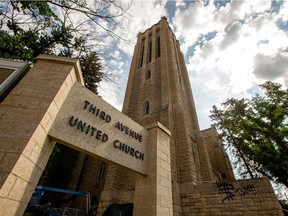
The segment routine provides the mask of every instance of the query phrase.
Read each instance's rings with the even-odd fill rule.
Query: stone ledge
[[[171,134],[170,130],[169,130],[163,125],[159,122],[155,122],[151,124],[150,124],[144,127],[148,130],[156,127],[160,127],[158,128],[160,129],[168,135],[171,136]]]
[[[45,62],[53,62],[62,63],[66,65],[68,64],[73,65],[74,65],[76,75],[77,79],[78,83],[79,81],[84,87],[84,82],[81,69],[80,63],[79,59],[75,58],[71,58],[65,57],[49,55],[41,54],[37,57],[37,60],[41,60]]]

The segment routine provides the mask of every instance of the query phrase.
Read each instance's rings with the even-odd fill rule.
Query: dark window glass
[[[151,70],[149,68],[146,73],[146,80],[149,80],[151,77]]]
[[[148,44],[148,62],[149,64],[152,60],[152,42],[151,35],[149,35]]]
[[[144,38],[141,43],[140,58],[138,67],[141,68],[143,64],[144,52]]]
[[[99,168],[97,180],[99,181],[103,181],[104,179],[106,167],[106,163],[104,162],[102,162]]]
[[[160,32],[161,31],[157,30],[156,35],[156,58],[160,57],[161,52],[160,49]]]
[[[149,113],[149,108],[150,110],[149,106],[149,102],[147,102],[149,101],[145,102],[144,107],[144,115],[148,115]]]

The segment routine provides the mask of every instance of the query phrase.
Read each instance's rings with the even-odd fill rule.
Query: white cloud
[[[283,52],[287,47],[287,31],[280,30],[276,23],[280,18],[284,21],[288,19],[287,12],[288,6],[287,1],[283,3],[278,13],[271,13],[271,1],[233,1],[217,9],[212,1],[206,5],[201,2],[186,2],[182,0],[176,0],[174,6],[176,8],[175,15],[172,19],[171,27],[180,43],[187,65],[201,127],[204,128],[209,126],[209,111],[214,104],[218,105],[229,97],[250,97],[253,89],[265,79],[271,78],[282,83],[288,83],[287,76],[287,57]],[[165,8],[166,1],[159,2],[155,1],[132,1],[129,19],[122,19],[122,24],[128,30],[120,34],[131,43],[118,43],[117,47],[121,52],[115,52],[111,55],[121,58],[122,52],[131,57],[138,34],[159,21],[162,16],[167,15]],[[108,86],[109,92],[100,92],[118,108],[122,102],[129,68],[129,60],[123,65],[118,64],[122,61],[111,61],[115,66],[125,79],[121,78],[120,91],[117,87]],[[271,74],[272,69],[276,72]]]
[[[271,0],[263,0],[259,1],[245,1],[245,3],[241,9],[241,13],[249,15],[257,13],[261,13],[265,11],[269,11],[271,7]]]
[[[229,97],[251,97],[251,90],[256,85],[264,82],[265,79],[269,79],[283,83],[288,83],[287,76],[287,69],[288,60],[282,50],[287,50],[287,31],[280,30],[275,21],[281,19],[287,19],[288,10],[287,2],[283,2],[278,15],[276,12],[271,13],[271,1],[233,1],[217,11],[212,3],[205,7],[201,2],[190,4],[188,8],[182,6],[177,8],[176,14],[173,21],[176,36],[180,39],[181,47],[185,55],[188,60],[187,65],[194,94],[194,98],[198,108],[197,112],[201,115],[199,118],[204,119],[203,114],[209,115],[209,107],[211,108],[213,104],[219,104]],[[216,32],[214,38],[202,37],[209,32]],[[194,52],[190,52],[193,44]]]
[[[279,12],[278,17],[282,19],[284,20],[282,21],[287,21],[288,19],[288,12],[287,14],[288,8],[288,1],[284,1],[283,0],[282,5]]]
[[[130,8],[126,17],[120,17],[120,21],[122,26],[124,26],[123,31],[119,31],[121,37],[125,39],[127,42],[121,41],[117,42],[115,41],[103,42],[108,46],[113,47],[114,52],[110,55],[114,58],[108,61],[106,59],[108,65],[110,65],[109,72],[120,75],[120,79],[118,81],[118,85],[114,85],[110,83],[101,82],[101,89],[99,89],[99,94],[109,103],[114,106],[121,111],[125,90],[130,65],[130,61],[124,61],[124,59],[121,55],[122,52],[132,57],[134,48],[134,46],[136,43],[138,33],[144,31],[159,21],[161,17],[166,15],[165,5],[167,1],[162,1],[154,0],[152,1],[131,1]]]
[[[219,47],[221,50],[226,48],[231,45],[231,44],[236,43],[239,38],[239,33],[241,29],[241,23],[238,21],[237,21],[229,25],[225,31],[225,35],[223,35],[224,37]]]
[[[144,31],[151,26],[159,21],[161,17],[167,15],[165,8],[166,1],[151,0],[149,1],[131,1],[131,5],[128,12],[129,15],[128,18],[122,18],[122,26],[125,26],[126,31],[123,31],[121,35],[125,40],[129,42],[128,44],[122,41],[117,46],[124,52],[132,56],[134,48],[137,38],[137,34]]]
[[[256,77],[261,79],[264,80],[274,80],[281,77],[286,83],[288,80],[288,56],[280,55],[282,54],[278,53],[274,56],[266,56],[261,54],[257,54],[255,57],[255,67],[253,72],[256,76]]]
[[[181,7],[185,6],[184,0],[176,0],[176,7]]]
[[[103,80],[100,84],[100,87],[98,88],[99,94],[102,98],[103,99],[108,103],[120,111],[122,110],[122,103],[119,97],[118,96],[117,92],[119,91],[115,85],[111,85],[111,83],[108,83],[104,81]]]
[[[176,11],[172,22],[174,26],[175,32],[176,37],[180,40],[182,44],[181,47],[184,53],[188,50],[189,46],[196,42],[198,38],[202,35],[215,30],[215,26],[219,26],[219,23],[214,22],[214,18],[216,11],[215,7],[212,3],[205,7],[202,2],[197,2],[189,5],[187,9],[182,7],[178,7]]]

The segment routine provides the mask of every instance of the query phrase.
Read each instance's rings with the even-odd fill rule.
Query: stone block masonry
[[[172,193],[170,147],[170,131],[165,128],[160,122],[156,122],[147,126],[146,127],[149,135],[148,146],[149,151],[147,156],[148,162],[148,175],[144,176],[139,174],[134,177],[133,182],[135,185],[135,190],[127,191],[130,185],[129,181],[126,186],[112,189],[105,189],[101,194],[100,203],[97,215],[101,215],[110,203],[134,203],[133,216],[173,216]],[[115,178],[119,179],[119,176],[127,175],[126,182],[132,179],[127,169],[125,173],[121,173]],[[117,181],[117,185],[121,185],[122,182]],[[112,173],[117,174],[113,169]],[[107,188],[112,188],[109,184]],[[120,168],[115,167],[116,171]]]
[[[52,56],[40,55],[37,62],[33,67],[10,93],[0,104],[0,188],[0,216],[22,215],[44,169],[51,153],[54,147],[55,142],[50,139],[47,134],[58,112],[70,90],[74,82],[78,81],[83,84],[83,79],[79,73],[80,67],[79,60]]]
[[[197,185],[189,184],[185,184],[181,185],[181,198],[182,202],[183,216],[204,216],[252,216],[265,215],[282,216],[283,214],[282,209],[267,177],[255,179],[241,180],[230,182],[202,184]]]
[[[0,216],[17,216],[23,214],[54,147],[55,141],[89,154],[94,157],[99,157],[131,169],[134,172],[138,172],[136,180],[132,177],[132,182],[135,186],[135,191],[115,190],[104,190],[101,196],[101,203],[110,202],[134,202],[134,215],[173,216],[170,155],[170,131],[158,122],[150,125],[146,129],[112,107],[95,95],[83,87],[80,65],[78,60],[65,58],[42,55],[33,67],[5,99],[0,105],[0,137],[0,157],[1,161],[0,174],[1,183],[0,198]],[[121,147],[117,139],[122,140],[126,143],[126,139],[130,139],[129,143],[136,146],[129,153],[120,151],[114,146]],[[127,174],[120,176],[126,177],[126,181],[119,184],[122,190],[123,183],[130,188],[131,184],[127,180],[131,178],[126,169]],[[96,101],[99,107],[92,106],[88,109],[88,104],[85,98],[92,102]],[[110,145],[106,145],[108,141],[108,134],[98,133],[101,129],[109,131]],[[71,110],[80,116],[78,120],[71,119]],[[119,160],[110,160],[112,149]],[[29,98],[31,103],[22,102],[21,97]],[[97,123],[97,132],[95,127],[91,133],[92,123]],[[134,167],[135,161],[139,163],[140,170]],[[114,132],[110,132],[109,127],[113,127]],[[75,137],[74,130],[79,132]],[[106,155],[98,155],[102,151]],[[145,151],[145,156],[140,153]],[[93,122],[96,118],[99,122]],[[89,140],[93,141],[89,146]],[[149,151],[145,148],[149,145]],[[149,175],[147,168],[149,164]],[[79,123],[83,117],[83,122]],[[91,118],[93,114],[95,118]]]
[[[166,17],[138,36],[131,65],[122,114],[83,87],[79,60],[41,55],[38,61],[0,105],[0,216],[22,215],[52,151],[55,141],[76,149],[109,163],[103,183],[97,193],[100,197],[97,215],[101,215],[109,204],[134,203],[134,216],[141,216],[209,216],[245,216],[268,215],[283,216],[282,209],[267,178],[235,181],[231,166],[216,131],[207,130],[200,132],[188,74],[183,56],[180,50],[180,45],[169,26]],[[85,176],[92,181],[81,182],[81,189],[94,187],[97,177],[96,166],[87,166],[94,170]]]
[[[150,138],[148,143],[149,147],[149,171],[148,176],[143,176],[137,175],[136,178],[134,200],[134,206],[135,204],[133,215],[135,216],[139,216],[143,215],[148,216],[173,216],[172,195],[171,173],[170,156],[170,142],[169,142],[171,134],[164,126],[157,122],[146,127],[149,132],[149,138]]]
[[[249,207],[249,211],[237,210],[242,206],[248,206],[237,200],[237,204],[226,204],[227,198],[238,200],[240,198],[229,195],[222,204],[222,197],[215,188],[215,184],[211,184],[209,187],[205,184],[204,191],[200,190],[204,186],[200,183],[209,182],[224,181],[234,182],[235,178],[233,172],[230,162],[225,152],[220,138],[215,129],[211,128],[200,132],[191,86],[189,80],[189,74],[185,64],[185,60],[180,49],[180,43],[176,38],[165,17],[162,17],[160,21],[138,35],[131,64],[122,112],[143,126],[149,125],[154,122],[159,122],[165,126],[171,133],[170,142],[170,159],[172,190],[173,210],[173,215],[177,216],[200,215],[245,215],[241,212],[247,212],[256,215],[260,214],[265,215],[268,211],[262,211],[259,206],[251,213],[254,206]],[[202,193],[186,192],[191,187],[196,188]],[[241,190],[245,191],[253,190],[253,187],[245,187]],[[273,206],[268,212],[274,215],[275,211]],[[273,190],[271,186],[267,186],[271,193],[273,195]],[[275,205],[264,203],[265,207]],[[146,109],[147,104],[149,105],[149,113]],[[274,200],[275,204],[278,205],[277,200]],[[130,190],[134,190],[133,185]],[[187,189],[184,187],[190,185]],[[115,181],[115,185],[119,182]],[[241,193],[240,189],[237,193]],[[215,200],[216,204],[212,204]]]

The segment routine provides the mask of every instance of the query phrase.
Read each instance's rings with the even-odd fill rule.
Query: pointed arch
[[[143,64],[144,52],[144,48],[145,38],[143,38],[141,44],[140,52],[140,56],[139,61],[138,68],[141,68]]]
[[[144,115],[148,115],[150,111],[150,106],[149,101],[146,101],[144,104]]]
[[[146,72],[146,77],[145,75],[146,80],[149,80],[151,77],[151,70],[149,68]]]
[[[98,172],[97,181],[103,181],[105,176],[106,167],[106,163],[105,162],[101,162],[101,164],[100,164]]]
[[[147,64],[151,62],[152,60],[152,36],[150,33],[148,40],[148,53]]]
[[[160,31],[159,28],[156,32],[156,59],[160,57],[161,53],[159,52],[161,52],[160,47]]]

